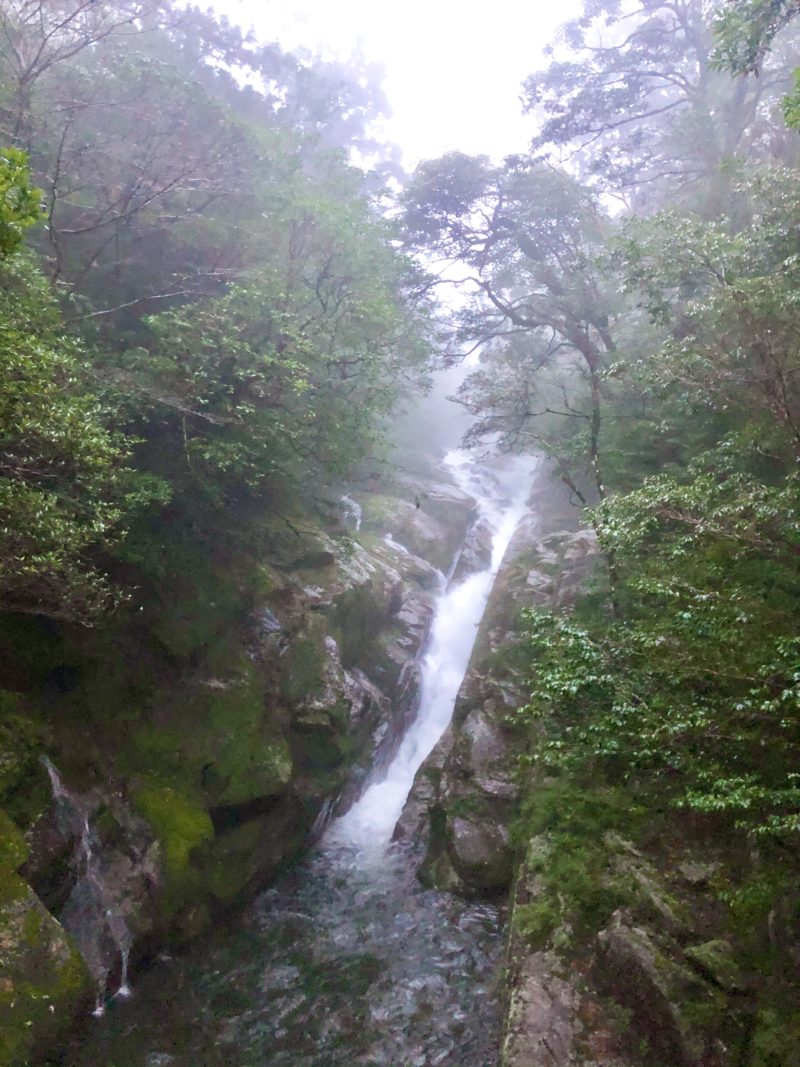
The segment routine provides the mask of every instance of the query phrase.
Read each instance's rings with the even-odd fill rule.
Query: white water
[[[471,456],[460,451],[450,451],[445,460],[460,488],[477,500],[479,515],[492,531],[491,562],[487,568],[449,586],[437,601],[428,646],[421,664],[420,701],[417,717],[405,736],[383,780],[371,785],[345,815],[333,822],[325,836],[324,845],[343,845],[381,853],[390,841],[417,772],[449,724],[457,695],[463,681],[489,594],[503,558],[517,525],[525,514],[536,462],[529,457],[508,457],[500,470],[479,469]]]
[[[120,956],[120,984],[115,997],[128,998],[132,993],[128,980],[128,965],[132,939],[125,918],[112,899],[103,875],[100,855],[95,848],[95,837],[87,816],[83,799],[66,788],[56,767],[47,757],[41,757],[49,777],[56,806],[57,819],[62,833],[78,838],[77,854],[78,866],[83,872],[77,879],[60,916],[62,924],[73,937],[98,986],[96,1005],[92,1014],[97,1018],[103,1015],[108,997],[107,982],[110,969],[108,938]]]
[[[355,530],[360,531],[362,520],[362,507],[349,494],[341,496],[340,501],[345,518],[353,521]]]

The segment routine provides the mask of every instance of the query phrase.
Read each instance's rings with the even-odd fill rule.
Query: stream
[[[449,723],[489,593],[516,526],[524,513],[532,475],[530,458],[509,458],[494,471],[479,467],[464,453],[453,451],[446,460],[456,483],[478,501],[479,517],[492,531],[492,559],[485,569],[449,584],[439,597],[422,663],[419,711],[389,766],[345,814],[333,820],[309,856],[249,906],[179,957],[165,958],[139,977],[129,999],[113,1002],[74,1048],[65,1050],[60,1063],[77,1067],[489,1067],[497,1063],[500,1034],[498,984],[503,941],[502,911],[492,904],[469,902],[421,886],[415,877],[419,858],[414,848],[391,841],[416,772]]]

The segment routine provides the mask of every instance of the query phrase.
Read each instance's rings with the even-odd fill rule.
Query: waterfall
[[[477,501],[479,516],[492,531],[491,560],[486,568],[446,587],[437,601],[427,649],[420,665],[420,701],[417,717],[404,738],[383,779],[372,784],[348,812],[332,823],[324,839],[324,844],[353,846],[361,850],[382,850],[388,845],[418,770],[448,726],[461,683],[465,675],[485,606],[501,563],[516,528],[525,512],[536,462],[529,457],[509,457],[495,469],[479,468],[468,454],[454,449],[444,458],[458,486]]]
[[[362,517],[362,507],[349,495],[343,495],[340,499],[345,518],[349,520],[353,521],[355,530],[359,531],[361,527]]]
[[[57,769],[46,756],[41,759],[49,775],[56,811],[56,822],[65,838],[77,838],[73,861],[77,877],[59,918],[65,929],[71,934],[97,985],[97,1000],[93,1015],[100,1016],[104,1013],[108,990],[108,981],[117,958],[120,965],[120,983],[114,996],[124,998],[131,995],[128,979],[128,966],[132,937],[124,916],[117,906],[103,873],[102,858],[90,821],[85,799],[67,789]]]

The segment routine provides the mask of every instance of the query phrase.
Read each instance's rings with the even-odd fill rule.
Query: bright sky
[[[410,169],[421,159],[436,157],[452,149],[498,157],[524,150],[533,132],[533,119],[522,117],[519,96],[523,78],[542,63],[542,49],[562,22],[578,13],[579,0],[486,0],[402,0],[391,4],[379,0],[210,0],[216,9],[244,27],[253,27],[262,41],[278,40],[289,51],[299,47],[344,59],[360,48],[368,61],[381,63],[386,69],[384,88],[394,115],[386,125],[387,138],[401,146],[405,165]]]

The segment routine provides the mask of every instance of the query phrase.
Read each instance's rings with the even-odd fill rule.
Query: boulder
[[[647,1043],[651,1053],[678,1067],[704,1067],[719,1062],[708,1028],[725,1013],[726,998],[676,958],[677,952],[664,949],[652,934],[642,927],[633,925],[623,909],[614,913],[610,924],[597,937],[598,954],[595,964],[595,973],[600,984],[615,1000],[631,1012],[638,1032]]]
[[[27,857],[28,849],[20,832],[4,813],[0,811],[0,1062],[11,1067],[25,1067],[33,1057],[53,1046],[72,1023],[77,1013],[90,1010],[95,987],[88,970],[76,947],[57,920],[49,913],[32,889],[17,872]]]

